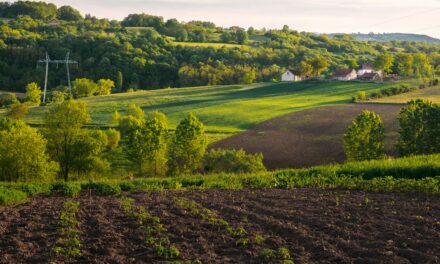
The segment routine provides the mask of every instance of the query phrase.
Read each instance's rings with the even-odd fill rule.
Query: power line
[[[403,16],[390,19],[379,22],[368,26],[368,27],[372,27],[385,24],[396,21],[412,17],[418,15],[429,13],[439,10],[440,10],[440,8],[433,8],[435,9],[431,9],[418,12]]]

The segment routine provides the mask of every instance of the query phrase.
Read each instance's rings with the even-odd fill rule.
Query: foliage
[[[57,18],[61,20],[68,21],[79,21],[83,19],[83,18],[79,11],[75,9],[70,6],[61,6],[57,11]]]
[[[384,72],[384,73],[388,73],[391,72],[391,67],[392,69],[394,59],[392,55],[388,53],[383,53],[381,54],[375,58],[374,63],[374,67],[376,70],[380,70]]]
[[[402,155],[426,154],[439,153],[440,151],[440,144],[438,139],[440,138],[440,106],[439,106],[428,101],[424,101],[420,99],[409,101],[406,108],[402,108],[399,116],[400,130],[400,137],[398,146]]]
[[[92,80],[91,80],[84,78],[80,78],[82,79],[78,79],[74,80],[72,88],[72,92],[75,98],[88,97],[93,95],[97,92],[99,88],[97,84]]]
[[[253,154],[247,154],[243,149],[235,150],[211,149],[210,152],[205,155],[204,160],[204,167],[206,171],[213,173],[218,173],[222,172],[231,173],[250,173],[266,171],[263,162],[263,156],[261,153]]]
[[[203,124],[194,114],[190,113],[185,119],[180,122],[176,129],[175,134],[170,147],[170,160],[169,164],[170,170],[170,174],[174,175],[191,173],[201,167],[203,158],[207,145],[204,126]]]
[[[6,116],[7,117],[14,120],[20,120],[24,118],[28,112],[28,105],[24,103],[25,104],[17,104],[11,105],[8,109]]]
[[[0,107],[8,107],[15,104],[18,104],[19,102],[15,94],[13,93],[1,93],[0,96]]]
[[[74,198],[79,196],[82,190],[81,184],[74,182],[57,182],[52,184],[52,193]]]
[[[80,203],[69,200],[63,203],[63,209],[60,214],[60,224],[59,233],[60,237],[57,241],[52,251],[56,256],[62,256],[68,258],[77,258],[81,256],[81,252],[80,231],[78,230],[79,222],[77,219],[77,215],[79,210]]]
[[[95,94],[96,95],[107,95],[111,94],[112,89],[115,87],[115,83],[111,80],[107,79],[100,79],[97,84],[98,86],[98,88]]]
[[[37,83],[33,82],[34,83],[29,83],[26,87],[26,101],[29,102],[34,105],[39,106],[41,103],[41,99],[42,93],[41,89]]]
[[[344,136],[344,147],[346,156],[349,161],[359,161],[376,159],[380,159],[384,157],[384,129],[382,119],[373,112],[365,111],[363,113],[356,117]]]
[[[367,99],[367,95],[365,91],[360,91],[356,94],[357,95],[353,97],[352,101],[355,102],[361,102],[366,100]]]
[[[115,129],[110,129],[107,131],[106,132],[108,143],[107,145],[110,150],[112,150],[118,147],[121,139],[121,135],[119,131]]]
[[[96,192],[97,194],[106,196],[107,195],[117,195],[121,193],[121,188],[119,184],[118,183],[108,182],[98,182],[94,183],[90,183],[84,184],[82,185],[83,189],[92,190]]]
[[[89,141],[82,128],[83,125],[90,121],[90,117],[87,111],[86,106],[83,102],[78,102],[71,100],[52,106],[46,114],[45,119],[46,128],[45,131],[45,135],[48,141],[48,151],[52,158],[60,164],[61,174],[66,182],[69,178],[69,175],[74,168],[78,170],[83,166],[88,165],[83,163],[82,157],[89,157],[89,151],[93,151]],[[90,148],[85,149],[86,146]]]
[[[11,189],[0,186],[0,206],[15,205],[27,201],[28,197],[26,193],[22,191],[18,190]]]
[[[35,182],[42,181],[48,181],[52,180],[57,169],[56,164],[50,161],[46,153],[46,146],[47,142],[39,132],[37,129],[29,127],[23,121],[17,121],[8,128],[0,131],[0,180],[3,181]]]

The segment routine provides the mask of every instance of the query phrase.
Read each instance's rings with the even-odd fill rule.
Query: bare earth
[[[343,148],[343,136],[353,119],[364,110],[373,111],[381,116],[386,130],[386,154],[393,156],[397,154],[395,147],[398,137],[398,113],[404,105],[396,104],[346,104],[348,105],[329,106],[321,107],[289,114],[263,122],[252,129],[229,138],[220,141],[210,146],[214,148],[243,149],[251,153],[263,153],[265,166],[270,169],[302,167],[340,162],[345,160]]]

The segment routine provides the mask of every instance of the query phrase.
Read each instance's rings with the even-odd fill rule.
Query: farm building
[[[370,72],[372,73],[364,73],[363,75],[359,76],[359,79],[365,81],[374,81],[379,80],[381,79],[381,75],[379,73],[375,72]]]
[[[361,69],[358,70],[357,74],[360,76],[364,75],[366,73],[373,73],[374,71],[373,65],[368,63],[364,63],[363,65],[362,63]]]
[[[59,25],[60,21],[58,19],[54,19],[50,21],[48,25],[51,26],[55,26]]]
[[[303,79],[299,76],[294,74],[291,70],[288,70],[282,75],[281,80],[283,82],[290,82],[299,81]]]
[[[335,80],[346,81],[353,80],[357,79],[358,76],[355,70],[353,69],[339,69],[341,70],[337,70],[330,78],[331,80]]]

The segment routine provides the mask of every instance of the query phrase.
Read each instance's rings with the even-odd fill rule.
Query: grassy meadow
[[[432,86],[434,87],[429,87],[424,89],[420,89],[407,93],[405,93],[393,96],[380,98],[379,99],[371,100],[371,102],[382,103],[397,103],[395,104],[405,103],[413,99],[422,99],[429,100],[435,103],[440,104],[440,86]]]
[[[351,82],[310,81],[292,83],[261,83],[249,85],[211,86],[201,87],[152,90],[93,97],[79,99],[87,103],[88,109],[91,113],[93,125],[102,126],[111,126],[111,116],[116,111],[123,113],[129,104],[137,104],[147,112],[155,110],[160,110],[168,116],[171,128],[175,127],[188,112],[193,112],[205,123],[207,131],[219,133],[237,133],[253,127],[263,121],[292,112],[308,109],[325,105],[332,105],[350,103],[352,96],[359,91],[373,92],[396,84],[386,84]],[[46,107],[39,107],[30,110],[26,121],[31,124],[41,124]],[[213,137],[222,137],[221,134]]]

